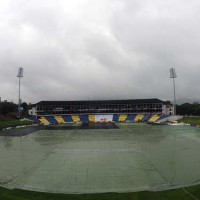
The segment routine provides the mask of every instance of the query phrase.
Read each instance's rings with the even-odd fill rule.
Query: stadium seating
[[[65,123],[65,122],[62,116],[54,116],[54,117],[58,124],[59,123],[60,124]]]
[[[73,121],[71,117],[72,116],[67,115],[63,115],[62,118],[63,118],[65,122],[70,123],[74,122]]]
[[[56,124],[59,123],[55,120],[54,116],[46,116],[46,118],[49,122],[51,124]]]
[[[86,123],[88,122],[88,115],[80,115],[80,121]]]
[[[88,115],[89,122],[95,122],[95,115]]]
[[[127,115],[123,114],[124,115],[119,115],[119,117],[118,121],[121,122],[125,122],[127,118]]]
[[[80,122],[80,118],[79,115],[73,115],[71,116],[73,121],[73,122],[78,123],[76,122]]]
[[[137,115],[133,115],[131,114],[127,116],[126,121],[127,122],[133,122],[136,116]]]
[[[57,115],[59,116],[51,116],[39,117],[39,119],[38,119],[35,117],[27,117],[28,120],[31,120],[36,123],[41,123],[46,125],[51,124],[71,123],[83,122],[87,123],[88,122],[94,122],[99,121],[99,118],[103,118],[104,116],[103,114],[102,116],[98,115],[65,115],[61,116]],[[140,114],[135,115],[133,114],[112,114],[114,115],[110,115],[110,121],[119,122],[148,122],[152,123],[166,118],[170,116],[171,115],[159,115],[153,114],[155,115],[147,114],[148,115]],[[106,118],[109,115],[105,115],[105,116]]]
[[[161,115],[159,119],[157,120],[161,120],[166,118],[170,116],[171,115]]]
[[[118,122],[119,116],[118,114],[114,114],[113,116],[113,120],[111,121]]]
[[[142,121],[142,120],[144,117],[144,115],[142,114],[137,114],[134,120],[134,122],[138,122]]]
[[[35,123],[40,123],[40,120],[33,116],[30,116],[28,117],[25,118],[32,121]]]
[[[148,122],[156,122],[160,117],[160,115],[152,115],[150,119],[149,118]]]
[[[40,117],[39,119],[41,123],[45,125],[49,125],[51,123],[44,117]]]
[[[142,120],[142,122],[148,122],[148,121],[151,117],[153,115],[150,114],[149,114],[145,115],[145,116]]]

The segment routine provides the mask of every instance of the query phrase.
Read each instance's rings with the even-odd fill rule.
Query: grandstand
[[[107,122],[111,121],[116,122],[155,122],[161,118],[164,118],[174,114],[174,108],[172,104],[168,101],[163,101],[155,98],[153,99],[143,99],[121,100],[106,100],[84,101],[41,101],[35,104],[29,112],[31,118],[36,117],[42,124],[60,124],[64,123],[95,122]]]

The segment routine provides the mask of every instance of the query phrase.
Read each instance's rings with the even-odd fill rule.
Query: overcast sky
[[[21,82],[21,95],[23,101],[35,103],[41,100],[74,100],[123,99],[156,98],[170,101],[173,97],[173,88],[172,81],[169,77],[169,68],[174,67],[178,77],[176,81],[177,98],[200,98],[200,1],[196,0],[78,0],[0,0],[0,95],[2,99],[17,102],[18,96],[18,80],[17,76],[18,67],[24,67],[24,76]]]

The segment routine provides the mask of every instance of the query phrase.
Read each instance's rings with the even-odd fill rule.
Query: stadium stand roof
[[[120,100],[88,100],[72,101],[41,101],[35,104],[36,105],[68,105],[75,104],[80,105],[97,104],[119,104],[130,103],[134,104],[151,103],[160,103],[164,104],[167,103],[163,101],[156,98],[151,98],[153,99],[136,99]]]

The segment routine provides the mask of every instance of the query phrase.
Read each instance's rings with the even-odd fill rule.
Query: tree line
[[[199,102],[194,102],[193,104],[187,103],[185,103],[181,105],[177,105],[177,114],[181,115],[194,116],[200,116],[200,106]]]
[[[0,116],[3,117],[12,117],[10,118],[14,117],[13,118],[17,117],[18,107],[18,105],[12,102],[10,102],[6,100],[1,102],[0,103]],[[28,110],[31,108],[31,104],[26,104],[28,103],[24,102],[21,105],[21,106],[23,109],[21,112],[22,115],[26,115],[28,114]]]

